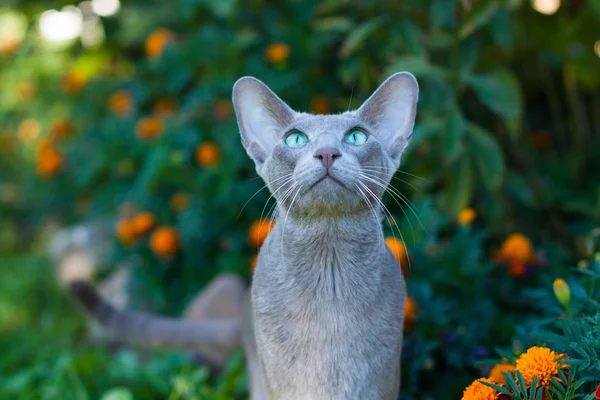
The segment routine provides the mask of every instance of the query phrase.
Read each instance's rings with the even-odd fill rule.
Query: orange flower
[[[401,240],[391,237],[385,238],[385,243],[390,249],[400,265],[402,270],[405,271],[405,266],[407,259],[407,252],[405,247]]]
[[[311,100],[310,105],[310,109],[312,113],[317,114],[330,114],[332,110],[331,104],[328,98],[324,95],[315,95]]]
[[[31,142],[35,140],[39,136],[40,130],[40,126],[37,120],[29,118],[24,120],[19,124],[18,131],[18,135],[20,139],[24,142]]]
[[[508,364],[496,364],[491,370],[489,375],[489,379],[502,385],[506,384],[506,377],[501,373],[511,373],[515,371],[515,366]]]
[[[43,143],[38,151],[37,160],[37,172],[39,176],[45,179],[49,178],[55,175],[62,168],[64,160],[62,154],[52,145],[48,143]]]
[[[155,116],[148,116],[139,120],[137,124],[135,129],[136,135],[140,140],[153,140],[159,138],[162,134],[164,130],[164,126],[162,121],[159,117]]]
[[[213,114],[216,119],[223,120],[227,119],[231,114],[231,103],[229,100],[221,99],[217,101],[213,110]]]
[[[155,103],[153,107],[153,111],[155,114],[168,116],[172,115],[175,111],[175,106],[174,102],[168,99],[160,99]]]
[[[188,207],[189,203],[189,197],[187,194],[180,192],[174,194],[171,198],[170,202],[171,206],[174,210],[178,212],[182,211]]]
[[[519,262],[526,263],[535,259],[533,246],[530,240],[522,234],[518,233],[514,233],[507,238],[504,242],[499,253],[499,259],[511,262]]]
[[[179,236],[177,232],[173,227],[164,226],[156,229],[152,235],[150,239],[150,246],[154,253],[159,256],[164,258],[169,257],[173,255],[178,251],[179,247]]]
[[[69,71],[63,76],[61,84],[63,91],[68,94],[74,94],[80,92],[85,85],[86,81],[85,79],[81,74],[74,71]]]
[[[135,226],[131,220],[124,219],[118,222],[116,228],[116,233],[118,238],[123,245],[128,246],[132,244],[136,241],[137,236],[136,235]]]
[[[511,276],[516,277],[522,277],[526,275],[527,273],[527,265],[522,262],[516,261],[514,262],[509,262],[508,265],[508,271]]]
[[[156,217],[152,213],[148,212],[141,212],[132,220],[132,224],[134,229],[135,236],[140,236],[145,234],[149,232],[155,226],[156,222]]]
[[[413,298],[409,296],[406,299],[404,307],[404,323],[405,327],[410,327],[415,324],[418,313],[418,309],[415,302]]]
[[[131,95],[126,90],[122,90],[115,93],[110,97],[109,101],[109,105],[110,109],[115,115],[120,116],[124,116],[130,113],[132,106],[132,102]]]
[[[248,240],[251,246],[260,247],[266,239],[269,234],[272,230],[274,226],[274,222],[270,219],[258,219],[253,222],[250,227],[248,233]]]
[[[467,225],[469,224],[476,218],[477,214],[475,210],[471,208],[466,208],[462,210],[461,210],[459,214],[457,219],[459,224],[462,225]]]
[[[20,44],[20,38],[16,37],[13,37],[4,42],[0,47],[0,52],[5,55],[7,56],[12,55],[16,51]]]
[[[216,143],[212,142],[205,142],[198,145],[195,154],[197,164],[203,167],[212,167],[218,164],[221,157],[219,148]]]
[[[499,398],[500,392],[492,388],[487,386],[479,381],[489,382],[488,383],[496,384],[498,383],[488,378],[481,378],[474,381],[471,385],[467,387],[463,393],[462,400],[495,400]]]
[[[150,58],[157,58],[161,56],[164,49],[167,44],[173,40],[174,36],[173,32],[164,28],[160,28],[162,29],[158,29],[149,35],[145,43],[145,49],[146,55]]]
[[[50,140],[62,140],[66,138],[72,134],[74,130],[73,124],[64,119],[60,119],[53,122],[49,130],[49,136]]]
[[[290,52],[290,48],[287,44],[281,43],[274,43],[269,46],[265,52],[265,56],[268,61],[272,63],[279,63],[285,60],[289,57]]]
[[[548,348],[535,346],[530,348],[517,359],[516,364],[516,370],[522,374],[525,382],[529,388],[535,376],[538,380],[538,385],[548,388],[552,385],[552,378],[559,380],[558,369],[570,368],[568,364],[559,364],[558,361],[567,358],[568,355],[556,353]]]
[[[600,384],[599,384],[595,392],[595,397],[596,399],[600,399]]]

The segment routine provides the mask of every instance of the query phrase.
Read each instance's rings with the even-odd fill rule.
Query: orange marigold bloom
[[[231,107],[231,103],[229,100],[221,99],[217,101],[213,110],[213,114],[217,119],[222,120],[227,119],[231,114],[232,109]]]
[[[289,57],[290,52],[290,48],[287,44],[281,43],[274,43],[269,46],[265,52],[265,56],[268,61],[272,63],[279,63],[285,60]]]
[[[14,54],[14,53],[20,45],[21,41],[18,37],[13,37],[4,42],[0,47],[0,52],[5,55],[8,56]]]
[[[80,92],[83,87],[85,86],[86,80],[81,74],[74,71],[69,71],[63,76],[61,84],[62,89],[65,93],[70,94],[74,94]]]
[[[595,392],[595,397],[596,399],[600,399],[600,384],[599,384]]]
[[[175,111],[176,107],[174,102],[168,99],[160,99],[154,104],[153,109],[153,111],[155,114],[168,116],[172,115]]]
[[[189,203],[189,196],[185,193],[179,192],[174,194],[171,198],[170,202],[171,206],[174,210],[178,212],[182,211],[188,207]]]
[[[161,56],[164,49],[167,44],[173,40],[174,36],[173,32],[168,29],[162,28],[158,29],[149,35],[145,43],[145,49],[146,55],[150,58],[157,58]]]
[[[164,258],[169,257],[175,254],[179,249],[179,236],[177,232],[173,227],[164,226],[156,229],[153,233],[150,239],[150,246],[153,252],[157,255]]]
[[[71,135],[74,131],[74,127],[72,123],[67,120],[63,119],[55,120],[50,127],[49,132],[49,138],[52,140],[62,140],[66,138]]]
[[[415,302],[413,298],[409,296],[406,299],[404,309],[404,323],[405,327],[409,327],[413,325],[416,321],[418,313],[418,309]]]
[[[385,238],[385,243],[390,249],[400,265],[402,270],[405,271],[405,266],[407,259],[407,252],[405,247],[401,240],[391,237]]]
[[[534,377],[537,377],[539,386],[550,387],[552,383],[552,378],[558,379],[558,369],[570,368],[568,364],[559,364],[558,361],[567,358],[568,355],[556,353],[548,348],[535,346],[530,348],[517,359],[516,364],[516,370],[521,373],[527,386],[530,386]]]
[[[270,219],[258,219],[253,222],[250,227],[248,233],[248,240],[251,246],[260,247],[266,239],[269,234],[272,230],[274,226],[274,222]]]
[[[124,90],[122,90],[115,93],[110,97],[109,101],[109,105],[110,109],[115,115],[120,116],[124,116],[128,114],[131,110],[132,105],[132,101],[130,93]]]
[[[152,213],[148,212],[142,212],[136,215],[132,221],[132,223],[134,230],[136,236],[140,236],[145,234],[149,232],[155,226],[156,222],[156,217]]]
[[[459,212],[458,217],[457,219],[459,224],[463,225],[467,225],[471,223],[476,217],[477,215],[476,211],[472,208],[465,208]]]
[[[159,138],[162,134],[164,130],[164,126],[163,122],[159,117],[155,116],[148,116],[139,120],[136,125],[135,132],[137,137],[141,140],[153,140]]]
[[[489,379],[502,385],[506,384],[506,379],[503,373],[511,373],[515,371],[515,366],[508,364],[497,364],[490,370]]]
[[[508,267],[508,271],[511,276],[516,277],[522,277],[526,275],[527,271],[527,265],[523,262],[515,261],[517,262],[509,262]]]
[[[332,111],[332,107],[330,102],[328,98],[324,95],[315,95],[311,100],[310,105],[310,109],[312,113],[317,114],[330,114]]]
[[[137,236],[136,235],[135,227],[131,220],[124,219],[118,222],[116,228],[116,233],[118,238],[123,245],[128,246],[132,244],[136,241]]]
[[[51,177],[55,175],[62,168],[64,161],[62,154],[51,144],[44,142],[40,147],[37,157],[37,167],[36,169],[39,176],[46,179]]]
[[[522,234],[518,233],[514,233],[507,238],[504,242],[499,253],[499,259],[511,262],[517,262],[526,263],[535,259],[533,246],[530,240]]]
[[[203,167],[212,167],[218,164],[221,157],[220,150],[217,144],[213,142],[204,142],[199,145],[196,149],[195,156],[197,164]]]
[[[500,392],[492,388],[487,386],[479,381],[489,382],[488,383],[496,384],[498,383],[488,378],[482,378],[474,381],[471,385],[467,387],[463,393],[462,400],[495,400],[499,398]]]

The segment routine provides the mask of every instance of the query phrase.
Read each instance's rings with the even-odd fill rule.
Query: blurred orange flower
[[[518,277],[524,276],[527,271],[527,264],[534,264],[538,262],[532,243],[526,236],[520,233],[514,233],[507,238],[503,243],[501,248],[496,256],[496,261],[507,261],[509,273],[513,276]]]
[[[153,213],[147,212],[142,212],[136,215],[132,221],[133,229],[134,227],[134,232],[136,236],[141,236],[147,234],[155,226],[156,222],[156,218]]]
[[[141,140],[151,140],[159,138],[163,134],[164,128],[163,122],[160,117],[154,116],[148,116],[139,120],[136,125],[135,132],[137,137]]]
[[[40,131],[40,126],[37,120],[32,118],[24,119],[19,125],[18,130],[18,135],[20,139],[24,142],[31,142],[38,138]]]
[[[176,108],[174,102],[168,99],[159,99],[154,105],[153,107],[153,111],[155,114],[168,116],[172,115],[175,111]]]
[[[385,243],[389,248],[397,260],[400,265],[402,270],[405,271],[406,267],[407,257],[407,252],[405,247],[401,240],[393,237],[385,237]]]
[[[311,100],[310,105],[310,109],[312,113],[317,114],[330,114],[332,111],[332,107],[330,102],[328,98],[324,95],[315,95]]]
[[[418,314],[418,309],[414,300],[412,297],[408,296],[406,299],[404,309],[404,324],[405,328],[409,328],[416,323],[416,319]]]
[[[36,169],[39,176],[46,179],[51,177],[55,175],[62,168],[64,161],[62,154],[52,145],[48,143],[43,143],[40,147],[38,151],[37,158],[37,167]]]
[[[560,381],[558,373],[558,369],[564,369],[569,368],[569,364],[560,364],[558,361],[569,357],[564,354],[560,354],[553,351],[548,348],[535,346],[530,348],[517,359],[516,364],[516,370],[521,373],[526,384],[529,388],[535,376],[538,380],[538,385],[548,388],[552,386],[552,377]]]
[[[461,210],[459,214],[457,219],[459,224],[462,225],[467,225],[471,223],[476,217],[477,215],[476,211],[472,208],[466,208],[462,210]]]
[[[471,385],[467,387],[463,393],[462,400],[496,400],[499,398],[500,392],[492,388],[487,386],[480,382],[481,381],[494,384],[498,384],[499,383],[487,378],[481,378],[474,381]]]
[[[171,198],[170,202],[171,206],[174,210],[178,212],[182,211],[188,207],[189,203],[189,197],[186,193],[180,192],[174,194]]]
[[[168,29],[160,28],[151,33],[148,37],[145,43],[145,49],[146,55],[150,58],[157,58],[161,56],[164,49],[167,44],[173,40],[174,36],[173,32]]]
[[[200,144],[196,149],[195,156],[197,164],[203,167],[212,167],[218,164],[221,158],[220,150],[217,144],[209,141]]]
[[[80,92],[85,85],[86,81],[85,79],[81,74],[74,71],[69,71],[63,76],[61,84],[63,91],[68,94],[74,94]]]
[[[130,93],[124,90],[122,90],[115,93],[110,97],[109,102],[109,108],[115,115],[120,116],[124,116],[128,114],[131,110],[132,105],[132,101]]]
[[[504,364],[496,364],[490,371],[489,378],[495,382],[502,385],[506,384],[506,379],[503,373],[511,373],[515,371],[515,367],[512,365],[502,363]]]
[[[290,52],[290,48],[287,44],[281,43],[274,43],[269,46],[265,52],[265,56],[268,61],[272,63],[279,63],[285,60],[289,57]]]
[[[116,233],[118,238],[123,245],[128,246],[134,243],[137,237],[135,227],[132,220],[125,219],[118,221],[116,228]]]
[[[150,246],[153,252],[157,255],[164,258],[169,257],[175,254],[179,249],[179,236],[177,232],[173,227],[163,226],[156,229],[151,236],[150,241]]]
[[[258,219],[253,222],[250,227],[248,233],[248,240],[251,246],[260,247],[266,239],[269,234],[272,230],[274,226],[274,222],[270,219]]]
[[[12,55],[16,51],[20,44],[21,41],[19,37],[14,37],[7,40],[0,46],[0,53],[1,53],[7,56]]]
[[[231,103],[229,100],[221,99],[217,101],[213,110],[213,114],[216,119],[222,120],[226,119],[231,116]]]
[[[50,127],[48,135],[49,135],[50,140],[62,140],[66,138],[71,135],[74,131],[74,127],[72,123],[67,120],[63,119],[59,119],[54,121]]]

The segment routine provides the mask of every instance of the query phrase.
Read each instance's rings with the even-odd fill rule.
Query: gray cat
[[[384,242],[382,227],[381,197],[399,165],[401,156],[410,140],[415,119],[418,87],[415,77],[403,71],[388,78],[358,110],[335,115],[313,115],[295,112],[261,82],[251,77],[240,78],[233,88],[233,101],[244,147],[256,165],[256,169],[277,201],[275,226],[261,248],[251,290],[244,305],[241,328],[248,366],[252,399],[292,400],[297,399],[325,400],[338,399],[397,399],[400,385],[400,360],[403,330],[403,313],[406,294],[405,283],[397,262]],[[210,339],[210,345],[231,349],[235,347],[232,331],[237,327],[234,321],[195,322],[192,326],[175,328],[176,322],[145,315],[146,334],[156,331],[164,344],[182,342],[168,337],[182,331],[192,344],[194,335],[198,335],[197,348],[201,351],[222,322],[230,335]],[[90,295],[89,288],[75,285],[73,291],[95,315],[102,299]],[[104,304],[102,322],[116,330],[120,312],[113,309],[109,312]]]

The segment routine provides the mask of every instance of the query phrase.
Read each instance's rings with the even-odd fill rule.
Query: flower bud
[[[566,307],[570,304],[570,289],[566,281],[561,278],[559,278],[554,281],[553,286],[554,293],[556,297],[561,304]]]

